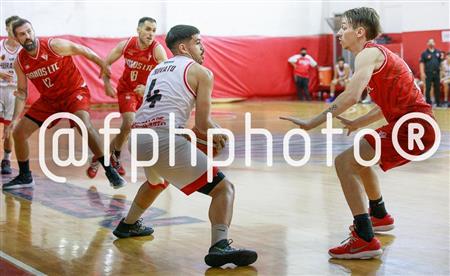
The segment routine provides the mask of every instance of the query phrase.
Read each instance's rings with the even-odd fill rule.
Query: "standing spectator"
[[[435,44],[434,39],[429,39],[427,43],[428,47],[421,55],[420,64],[420,69],[421,77],[422,81],[426,83],[426,99],[427,103],[432,104],[432,101],[430,95],[431,85],[433,82],[434,90],[435,102],[436,106],[440,106],[440,69],[442,57],[440,51],[435,48]]]
[[[333,99],[335,96],[335,90],[337,85],[338,85],[343,88],[345,88],[349,80],[350,80],[351,72],[350,66],[346,63],[345,64],[345,59],[342,57],[338,57],[338,62],[335,66],[334,71],[334,77],[331,83],[330,88],[330,97]]]
[[[300,51],[300,54],[297,54],[289,58],[288,61],[294,68],[294,78],[297,88],[297,92],[299,100],[304,100],[311,101],[311,96],[308,89],[310,74],[310,69],[317,66],[317,62],[309,55],[307,53],[307,49],[303,47]]]
[[[448,96],[450,81],[450,52],[447,52],[446,59],[442,62],[441,69],[441,83],[443,84],[444,90],[444,101],[445,99],[444,107],[450,107],[450,103],[448,101]]]

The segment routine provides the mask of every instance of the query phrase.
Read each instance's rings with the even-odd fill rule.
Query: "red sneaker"
[[[100,165],[99,161],[95,158],[93,157],[90,165],[88,169],[87,170],[87,174],[90,179],[91,177],[91,179],[96,177],[98,170],[98,169]]]
[[[372,216],[370,217],[371,219],[373,230],[375,232],[385,232],[394,229],[394,218],[389,214],[386,215],[386,216],[380,219],[377,218]],[[354,231],[354,225],[351,225],[349,228],[350,231]]]
[[[389,231],[393,229],[394,229],[394,218],[389,214],[386,215],[386,216],[380,219],[375,217],[371,216],[371,220],[374,231],[375,232],[382,232]]]
[[[111,166],[116,169],[116,171],[120,174],[118,175],[124,176],[126,173],[125,169],[123,167],[119,158],[113,153],[112,152],[110,159]]]
[[[342,245],[329,249],[329,255],[334,258],[343,259],[370,259],[378,256],[382,254],[381,245],[379,241],[375,236],[370,242],[367,242],[358,236],[356,232],[352,230],[350,237],[342,242]]]

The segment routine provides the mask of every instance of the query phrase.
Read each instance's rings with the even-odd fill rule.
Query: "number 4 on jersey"
[[[152,96],[152,91],[156,84],[156,79],[153,79],[148,89],[147,95],[146,98],[146,102],[148,102],[150,103],[149,108],[153,108],[155,106],[156,102],[161,100],[162,96],[162,95],[159,94],[160,90],[158,89],[154,90]]]

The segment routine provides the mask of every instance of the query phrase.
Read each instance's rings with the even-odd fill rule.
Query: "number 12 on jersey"
[[[54,84],[52,83],[50,78],[48,77],[44,79],[43,80],[43,81],[46,87],[49,88],[53,87]]]

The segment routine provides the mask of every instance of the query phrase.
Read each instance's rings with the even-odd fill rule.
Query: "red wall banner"
[[[298,53],[301,47],[307,47],[310,55],[314,57],[320,65],[330,65],[332,61],[331,35],[319,35],[319,36],[274,38],[264,37],[215,37],[203,36],[202,38],[205,49],[205,60],[204,65],[214,73],[215,81],[213,97],[218,98],[240,97],[244,98],[257,97],[273,97],[294,95],[296,90],[293,78],[292,66],[287,61],[290,56]],[[78,55],[74,60],[90,89],[91,93],[91,100],[92,104],[105,103],[115,103],[116,99],[109,98],[104,93],[102,80],[98,78],[99,70],[97,65]],[[73,36],[58,36],[89,47],[100,56],[104,58],[117,43],[126,38],[114,39],[86,38]],[[112,65],[112,82],[115,87],[122,72],[124,62],[122,58]],[[30,87],[28,103],[33,102],[40,96],[34,87],[30,82]],[[317,74],[314,71],[310,86],[312,90],[317,82]],[[163,35],[155,38],[165,46]],[[166,50],[169,57],[173,56],[167,48]]]
[[[215,81],[213,97],[218,98],[229,98],[240,97],[244,98],[259,97],[273,97],[294,96],[296,92],[293,76],[293,71],[291,66],[287,61],[290,56],[298,53],[301,47],[306,47],[310,55],[318,62],[319,66],[332,66],[332,34],[296,37],[263,37],[259,36],[225,37],[202,36],[203,43],[205,48],[205,61],[204,65],[214,73]],[[418,73],[420,53],[426,48],[426,43],[429,38],[434,38],[438,49],[445,51],[450,51],[450,43],[441,41],[441,29],[431,31],[410,32],[398,34],[392,34],[396,45],[391,45],[398,50],[403,49],[403,57],[417,76]],[[104,93],[102,80],[98,78],[99,70],[95,64],[82,57],[74,57],[75,61],[86,81],[91,91],[91,100],[92,104],[115,103],[116,99],[107,97]],[[128,38],[92,38],[72,36],[58,36],[89,47],[104,58],[118,42]],[[120,58],[112,67],[112,82],[115,87],[122,73],[124,61]],[[314,91],[318,87],[317,71],[313,70],[310,82],[310,90]],[[40,96],[30,82],[30,89],[28,103],[33,102]],[[157,36],[157,40],[165,47],[164,36]],[[172,56],[167,48],[168,57]]]

